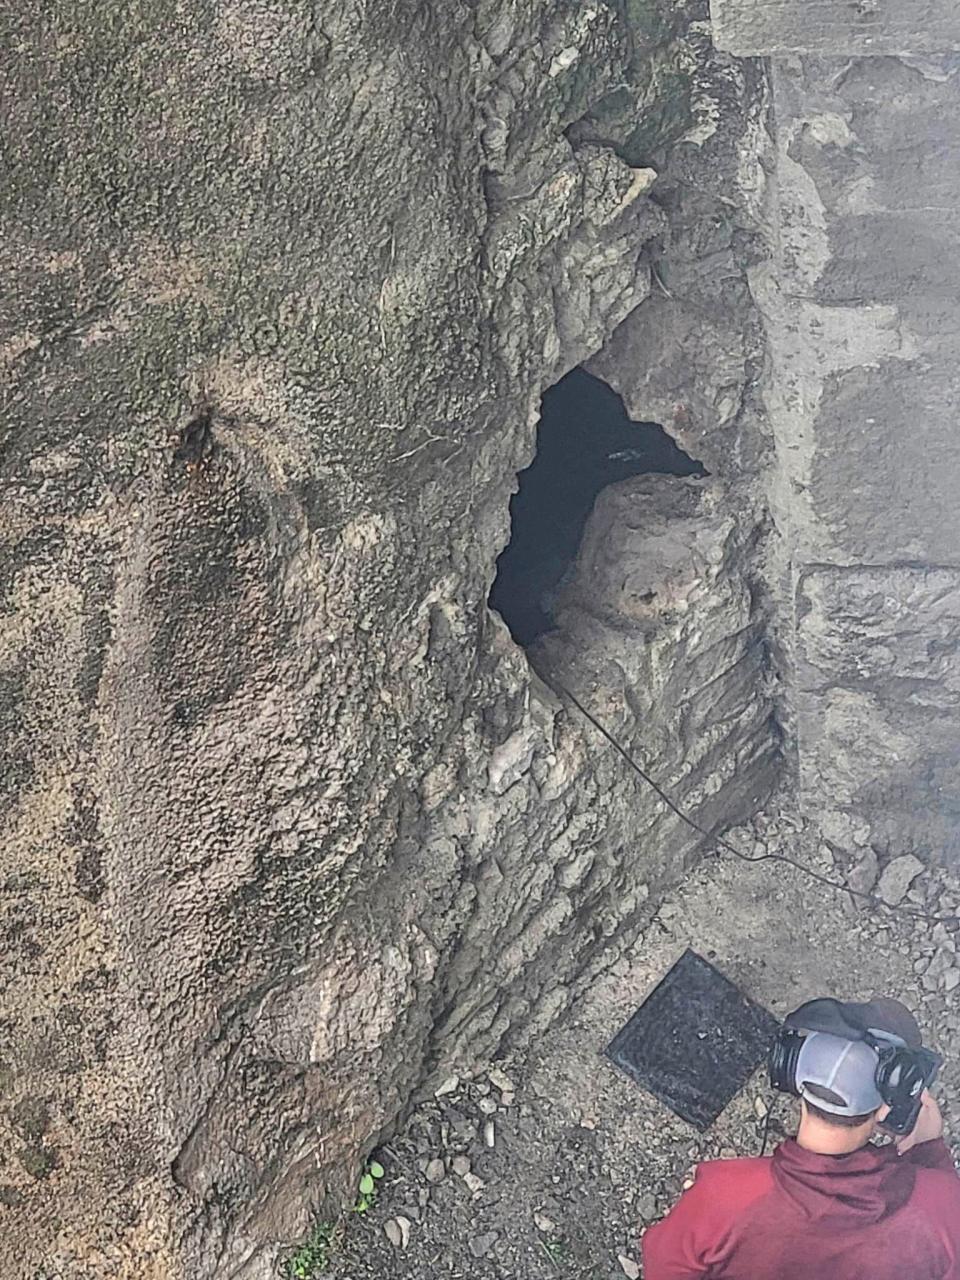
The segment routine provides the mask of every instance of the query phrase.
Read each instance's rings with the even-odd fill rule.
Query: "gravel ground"
[[[830,993],[854,1000],[882,992],[899,996],[916,1011],[928,1042],[949,1056],[937,1091],[955,1141],[960,1139],[960,934],[949,928],[855,907],[850,896],[820,886],[790,869],[770,864],[752,867],[725,856],[705,861],[665,902],[642,938],[540,1044],[522,1058],[505,1059],[470,1077],[446,1080],[439,1096],[419,1106],[402,1132],[376,1155],[384,1170],[374,1202],[365,1213],[347,1215],[316,1274],[343,1280],[558,1280],[616,1280],[640,1276],[639,1234],[670,1206],[700,1159],[758,1153],[769,1108],[769,1146],[793,1128],[794,1103],[772,1094],[761,1070],[705,1135],[689,1127],[602,1057],[600,1052],[688,945],[712,961],[747,994],[780,1016],[813,995]],[[852,871],[835,864],[830,849],[784,816],[761,816],[753,826],[730,834],[737,846],[754,855],[767,849],[790,853],[827,874],[869,886],[876,876],[869,853]],[[914,864],[904,862],[884,875],[884,892],[902,894],[904,908],[949,912],[960,906],[960,882],[925,872],[907,890]]]

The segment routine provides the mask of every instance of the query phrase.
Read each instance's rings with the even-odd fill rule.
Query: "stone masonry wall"
[[[957,314],[960,169],[954,126],[960,106],[957,9],[953,4],[756,3],[752,0],[714,0],[718,40],[738,52],[767,54],[774,101],[773,260],[752,272],[753,289],[765,316],[770,356],[765,393],[777,447],[771,499],[779,536],[774,574],[782,590],[792,728],[804,804],[837,848],[854,857],[869,844],[884,858],[910,851],[926,860],[957,859],[960,818],[960,515],[955,495],[960,453],[956,422],[960,377],[960,321]]]
[[[683,241],[679,199],[657,203],[658,164],[677,189],[696,181],[699,149],[746,130],[749,87],[729,58],[701,80],[706,15],[677,5],[539,0],[325,5],[239,0],[87,5],[63,0],[34,12],[2,3],[5,185],[0,208],[0,386],[0,878],[4,891],[0,1077],[0,1273],[12,1280],[267,1280],[284,1248],[350,1193],[361,1157],[428,1081],[536,1031],[625,949],[696,848],[532,670],[485,605],[517,470],[529,460],[540,391],[597,350],[656,285],[651,261]],[[723,387],[698,374],[698,406],[732,394],[722,422],[745,498],[731,515],[725,483],[614,494],[598,516],[647,573],[639,598],[609,582],[599,609],[627,614],[632,632],[617,650],[604,630],[589,655],[567,648],[563,671],[711,824],[742,820],[775,782],[778,763],[754,563],[763,517],[756,503],[755,424],[738,410],[750,369],[733,345]],[[730,181],[729,205],[749,222],[739,181]],[[661,349],[638,344],[637,367],[658,364]],[[710,410],[689,419],[708,438]],[[649,391],[665,401],[672,372]]]

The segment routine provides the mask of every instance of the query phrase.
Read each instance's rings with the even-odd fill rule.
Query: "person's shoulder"
[[[919,1168],[916,1173],[914,1197],[932,1206],[949,1208],[952,1213],[960,1213],[960,1177],[955,1169],[941,1168]],[[960,1217],[957,1224],[960,1226]]]
[[[709,1160],[697,1167],[696,1182],[704,1192],[728,1202],[732,1200],[747,1201],[757,1198],[773,1187],[772,1161],[768,1158],[754,1157]]]

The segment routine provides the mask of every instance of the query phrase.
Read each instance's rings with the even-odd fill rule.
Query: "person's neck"
[[[850,1129],[826,1124],[812,1116],[805,1116],[801,1121],[796,1140],[800,1147],[813,1153],[831,1156],[846,1155],[862,1149],[869,1141],[870,1133],[860,1129]]]

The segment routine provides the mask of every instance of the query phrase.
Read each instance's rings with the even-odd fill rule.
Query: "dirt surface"
[[[458,1278],[477,1280],[617,1280],[638,1275],[640,1232],[671,1205],[698,1160],[759,1152],[769,1107],[769,1148],[792,1128],[794,1103],[771,1092],[761,1070],[708,1131],[700,1135],[602,1058],[601,1050],[688,945],[712,961],[748,994],[780,1016],[814,994],[832,993],[855,1000],[881,991],[901,996],[918,1014],[928,1042],[949,1056],[938,1090],[959,1155],[960,1020],[956,995],[956,933],[945,927],[855,908],[850,899],[777,864],[749,867],[726,857],[705,861],[664,904],[636,946],[524,1060],[506,1060],[471,1078],[446,1081],[441,1094],[418,1107],[401,1133],[376,1154],[385,1171],[373,1206],[337,1227],[326,1265],[313,1272],[343,1280]],[[799,856],[825,874],[842,875],[827,847],[786,819],[766,817],[732,836],[748,854],[773,849]],[[937,873],[924,873],[902,901],[907,910],[955,911],[960,887]]]

